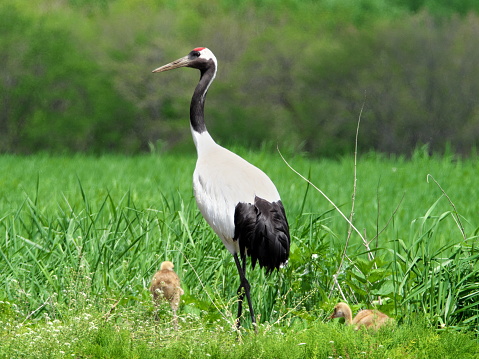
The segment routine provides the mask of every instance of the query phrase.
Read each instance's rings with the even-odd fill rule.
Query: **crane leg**
[[[237,320],[236,324],[238,329],[240,328],[240,319],[242,312],[242,307],[244,296],[246,295],[251,316],[252,324],[254,327],[255,333],[257,333],[257,327],[251,299],[250,294],[250,285],[246,278],[245,274],[246,270],[246,266],[245,264],[246,260],[245,256],[242,256],[242,265],[236,253],[234,255],[235,262],[240,276],[240,285],[238,289],[238,313]]]
[[[241,270],[239,266],[238,269],[239,274],[240,272],[240,285],[237,291],[238,299],[238,303],[237,326],[238,330],[240,326],[240,319],[242,312],[242,306],[244,298],[245,293],[244,284],[242,279],[241,272],[242,271],[244,278],[245,276],[246,267],[245,264],[245,256],[241,256]],[[238,262],[236,262],[236,258],[235,257],[235,261],[238,267]]]

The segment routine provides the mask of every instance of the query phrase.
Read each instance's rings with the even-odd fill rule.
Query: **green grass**
[[[317,321],[309,325],[297,324],[287,327],[260,325],[259,334],[255,335],[250,331],[244,331],[239,335],[228,327],[219,325],[205,326],[196,316],[181,316],[179,331],[175,333],[166,322],[158,323],[141,312],[141,304],[132,312],[125,311],[106,321],[99,316],[87,314],[72,316],[69,322],[51,320],[39,325],[12,328],[16,335],[10,335],[0,348],[0,357],[37,358],[156,358],[160,357],[177,358],[332,358],[439,358],[476,358],[479,354],[479,345],[472,334],[449,331],[439,333],[427,327],[425,323],[419,320],[408,324],[381,330],[376,333],[361,331],[356,332],[349,327],[335,323],[325,323]]]
[[[60,357],[60,351],[82,357],[146,357],[153,356],[202,357],[208,353],[214,357],[253,357],[351,357],[404,357],[453,357],[478,356],[477,336],[479,329],[479,272],[477,243],[479,203],[479,164],[476,159],[461,160],[445,157],[430,157],[419,151],[410,159],[365,155],[358,160],[353,222],[363,239],[354,230],[348,240],[348,223],[323,196],[289,169],[277,153],[252,153],[239,148],[237,152],[265,170],[277,185],[285,205],[291,227],[292,243],[289,266],[267,277],[261,270],[247,271],[253,287],[253,301],[261,324],[259,337],[251,336],[247,317],[240,342],[231,329],[236,308],[234,295],[239,281],[231,256],[200,216],[192,195],[191,180],[196,155],[92,156],[57,156],[39,155],[24,157],[6,155],[0,156],[0,279],[4,289],[0,293],[0,357]],[[317,186],[349,217],[352,205],[354,162],[352,158],[333,160],[312,160],[300,155],[285,153],[288,162]],[[185,291],[180,311],[180,332],[173,333],[168,329],[169,311],[163,309],[160,322],[153,321],[153,307],[147,289],[151,277],[163,260],[173,260]],[[355,333],[326,320],[335,302],[345,298],[356,309],[375,306],[395,318],[398,324],[396,329],[375,334]]]

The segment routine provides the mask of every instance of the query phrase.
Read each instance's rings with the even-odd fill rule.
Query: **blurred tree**
[[[105,0],[98,2],[87,0],[45,0],[27,4],[20,0],[5,0],[0,5],[0,14],[5,19],[0,24],[0,151],[28,153],[39,150],[58,151],[146,151],[153,147],[164,149],[192,148],[187,127],[189,101],[197,78],[197,72],[187,71],[159,76],[151,74],[152,69],[185,54],[196,46],[209,46],[220,60],[217,78],[210,90],[206,112],[209,129],[222,144],[227,141],[259,147],[265,142],[278,142],[285,146],[323,155],[350,153],[353,147],[358,115],[364,103],[360,140],[360,149],[399,153],[407,153],[426,142],[434,152],[444,150],[446,143],[465,154],[477,145],[479,132],[478,85],[479,20],[475,2],[439,1],[433,15],[422,9],[432,9],[434,2],[426,0],[402,2],[395,0],[335,0],[326,2],[283,0],[244,0],[238,2],[227,0]]]
[[[391,0],[391,2],[394,6],[403,7],[410,11],[419,12],[426,10],[436,15],[445,15],[449,16],[455,14],[465,15],[471,12],[479,13],[479,2],[475,0]]]
[[[477,136],[465,136],[464,125],[469,124],[469,130],[477,134],[477,121],[479,90],[479,18],[472,14],[465,18],[437,19],[427,13],[422,13],[412,17],[402,18],[397,21],[377,24],[373,30],[348,28],[338,33],[335,43],[319,40],[315,44],[304,42],[309,45],[299,52],[293,47],[288,47],[293,53],[301,53],[290,67],[282,67],[273,77],[293,76],[292,86],[283,86],[291,92],[282,96],[291,100],[286,104],[277,104],[292,115],[297,133],[296,137],[304,140],[304,148],[310,152],[330,155],[352,151],[357,121],[363,102],[365,107],[361,129],[360,146],[363,150],[376,150],[391,153],[409,153],[419,145],[429,144],[432,151],[444,151],[447,144],[466,154],[477,145]],[[273,50],[274,55],[266,61],[270,72],[280,60],[281,51]],[[275,93],[264,85],[268,94]],[[281,80],[275,84],[281,86]]]
[[[358,78],[358,88],[362,85],[367,95],[368,112],[364,115],[369,125],[363,130],[375,134],[377,141],[370,141],[370,147],[380,151],[401,153],[408,152],[415,147],[422,144],[429,144],[432,151],[444,152],[446,144],[450,143],[456,149],[466,154],[477,144],[477,140],[462,138],[462,129],[465,123],[470,123],[477,116],[479,92],[479,18],[472,14],[464,19],[454,17],[448,20],[439,20],[426,13],[422,13],[403,21],[379,28],[373,44],[374,59],[360,71]]]
[[[0,150],[23,153],[41,150],[62,151],[66,150],[85,151],[120,150],[134,150],[139,144],[122,141],[124,133],[132,126],[134,108],[120,98],[113,92],[108,73],[84,53],[81,48],[81,41],[66,29],[51,23],[47,17],[34,18],[19,12],[16,7],[2,4],[0,8],[0,16],[5,17],[6,21],[2,22],[0,44],[3,50],[0,57],[1,91],[2,110],[0,116],[1,140]]]

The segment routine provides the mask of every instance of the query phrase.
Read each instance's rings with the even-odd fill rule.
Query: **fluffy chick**
[[[180,298],[184,293],[183,289],[180,286],[180,279],[173,269],[174,265],[171,261],[166,261],[161,263],[160,271],[156,272],[152,279],[150,288],[149,289],[153,296],[153,298],[157,303],[162,300],[168,301],[172,310],[175,330],[177,328],[177,315],[176,313],[179,307]]]
[[[355,329],[357,330],[362,327],[375,329],[376,330],[387,323],[391,322],[394,320],[385,314],[377,310],[368,310],[368,309],[359,311],[357,315],[353,319],[351,309],[347,303],[341,302],[335,306],[330,319],[335,318],[344,317],[346,324],[350,325],[354,325]]]

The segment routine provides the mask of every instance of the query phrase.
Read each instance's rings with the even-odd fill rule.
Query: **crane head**
[[[206,70],[213,65],[216,67],[216,58],[212,52],[207,48],[203,47],[199,47],[192,50],[188,55],[178,59],[172,62],[162,66],[152,71],[154,73],[166,71],[182,67],[189,67],[198,69],[202,71]]]
[[[161,263],[160,270],[173,270],[174,266],[174,264],[170,261],[165,261]]]

